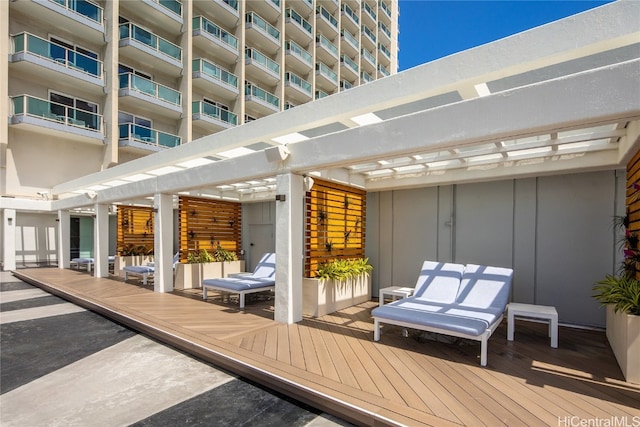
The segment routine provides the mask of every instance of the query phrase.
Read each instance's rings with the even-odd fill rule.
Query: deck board
[[[506,324],[501,325],[490,340],[488,367],[479,366],[479,344],[468,341],[450,343],[434,341],[413,331],[405,338],[400,327],[384,326],[381,342],[372,342],[373,324],[370,312],[378,304],[369,302],[319,318],[306,318],[297,324],[287,325],[273,321],[273,303],[265,299],[248,300],[244,310],[239,310],[237,300],[214,295],[205,302],[197,289],[163,294],[153,292],[151,288],[107,278],[95,278],[85,272],[52,268],[16,270],[16,275],[49,291],[217,365],[360,425],[510,426],[557,425],[559,418],[574,416],[584,420],[640,416],[640,386],[625,382],[602,332],[560,328],[560,348],[550,349],[545,325],[528,322],[517,322],[515,342],[506,341]]]

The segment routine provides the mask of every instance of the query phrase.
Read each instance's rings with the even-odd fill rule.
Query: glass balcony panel
[[[338,26],[338,22],[336,18],[332,16],[330,12],[326,9],[324,7],[320,6],[321,7],[318,7],[316,12],[318,13],[334,26],[337,30]]]
[[[389,6],[385,3],[381,1],[380,3],[380,7],[385,13],[390,19],[391,17],[391,11],[390,6]]]
[[[99,131],[101,126],[101,116],[92,112],[52,102],[46,100],[25,95],[12,98],[13,104],[13,111],[15,115],[26,115],[43,118],[57,122],[75,126]]]
[[[293,20],[299,24],[302,28],[310,34],[312,34],[312,25],[294,10],[289,8],[285,10],[285,17]]]
[[[369,4],[365,2],[364,5],[364,10],[373,18],[374,22],[377,18],[375,11],[371,8]]]
[[[375,44],[376,41],[376,36],[367,26],[363,25],[361,27],[362,32],[368,36]]]
[[[213,118],[219,120],[229,123],[235,126],[237,125],[237,115],[234,113],[211,104],[200,101],[193,101],[193,113],[197,114],[200,113]]]
[[[131,38],[150,47],[155,50],[168,55],[178,60],[181,60],[181,55],[182,51],[180,47],[166,40],[161,38],[150,32],[130,23],[127,23],[120,25],[120,39]]]
[[[378,24],[379,29],[384,33],[390,38],[391,38],[391,32],[387,26],[384,23],[380,22]]]
[[[338,78],[336,73],[332,70],[325,64],[320,62],[321,63],[316,63],[316,70],[330,79],[336,83],[338,82]]]
[[[128,88],[148,95],[152,97],[166,101],[180,106],[181,98],[181,93],[175,90],[159,84],[145,78],[129,73],[123,73],[119,75],[120,82],[119,87],[121,88]]]
[[[375,64],[376,60],[374,55],[367,50],[363,48],[361,51],[362,55],[369,61],[373,64]]]
[[[167,148],[171,148],[180,145],[181,140],[180,137],[146,127],[130,123],[124,123],[119,125],[119,138],[124,139],[132,138],[137,141],[152,145],[158,145]]]
[[[358,65],[346,55],[341,55],[341,62],[348,66],[349,67],[354,71],[357,73],[358,73]]]
[[[254,24],[275,39],[279,41],[280,37],[280,33],[277,29],[267,22],[261,17],[255,13],[251,12],[247,13],[245,19],[247,23],[252,23]]]
[[[238,0],[221,0],[225,3],[232,7],[233,9],[238,10]]]
[[[308,82],[297,75],[293,73],[288,72],[286,73],[285,74],[285,80],[293,85],[298,87],[302,89],[308,93],[311,94],[312,90],[312,85]]]
[[[338,49],[334,44],[321,34],[316,35],[316,42],[321,44],[324,47],[331,52],[337,57],[338,55]]]
[[[176,14],[180,16],[182,16],[182,4],[179,2],[175,0],[158,0],[158,3]]]
[[[340,9],[348,16],[357,24],[359,24],[359,18],[355,12],[347,5],[343,4]]]
[[[325,92],[321,90],[316,90],[315,95],[315,100],[320,99],[328,96],[329,95]]]
[[[193,17],[193,29],[196,30],[200,29],[210,34],[216,38],[220,40],[226,44],[236,49],[238,48],[238,42],[237,38],[222,29],[212,22],[200,16],[201,17]]]
[[[389,49],[385,46],[381,44],[378,44],[378,46],[381,52],[388,58],[392,57],[391,56],[391,53]]]
[[[272,94],[254,85],[248,84],[245,87],[245,95],[250,95],[257,98],[261,99],[266,102],[271,104],[278,108],[279,108],[279,98]]]
[[[102,22],[103,11],[101,7],[97,5],[92,2],[85,0],[52,0],[56,3],[68,9],[94,21],[101,24]]]
[[[310,65],[312,64],[312,55],[296,43],[288,39],[285,43],[285,50],[290,51],[294,54],[302,59]]]
[[[265,55],[255,49],[247,48],[245,51],[245,58],[251,59],[259,63],[268,69],[279,75],[279,64],[269,58]]]
[[[193,62],[193,67],[194,71],[199,71],[213,78],[221,81],[235,88],[239,87],[238,86],[238,77],[233,74],[226,71],[222,69],[216,65],[206,60],[200,59],[194,59]]]
[[[342,37],[357,49],[359,48],[359,42],[356,37],[352,35],[349,31],[343,29],[341,32]]]

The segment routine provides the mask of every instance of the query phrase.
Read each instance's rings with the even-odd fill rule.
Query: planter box
[[[218,277],[227,277],[231,274],[245,272],[245,260],[239,260],[237,261],[226,261],[222,262],[222,271],[223,275]]]
[[[153,255],[140,255],[136,256],[115,256],[114,261],[114,276],[124,276],[123,267],[128,266],[140,265],[144,265],[148,263],[153,262]]]
[[[303,315],[318,317],[355,305],[371,300],[371,279],[369,275],[362,275],[355,278],[342,282],[335,282],[332,280],[323,280],[308,278],[303,278]]]
[[[180,263],[176,264],[175,278],[174,285],[174,289],[186,289],[201,288],[202,279],[217,278],[223,277],[222,266],[222,262],[213,262],[211,263],[196,263],[186,264]]]
[[[620,313],[615,313],[612,305],[607,305],[606,328],[606,334],[609,342],[624,376],[627,381],[633,383],[640,384],[640,316]]]

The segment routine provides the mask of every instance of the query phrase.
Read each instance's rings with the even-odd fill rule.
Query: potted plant
[[[320,265],[312,278],[303,278],[303,314],[316,317],[322,316],[370,300],[371,296],[371,281],[370,274],[373,268],[368,262],[368,258],[358,258],[356,259],[336,259]]]
[[[149,248],[143,245],[135,245],[131,243],[120,246],[117,250],[117,255],[114,260],[114,275],[123,275],[122,268],[126,266],[143,265],[153,261],[153,248]]]
[[[594,296],[601,304],[606,305],[607,312],[606,317],[606,335],[626,380],[630,382],[640,384],[640,282],[633,273],[625,272],[620,275],[608,275],[593,287],[596,292]]]
[[[228,250],[224,248],[219,243],[213,255],[215,261],[222,263],[222,271],[223,275],[219,277],[228,277],[229,274],[233,274],[243,272],[245,266],[243,261],[239,260],[237,254],[233,251]]]
[[[205,249],[190,252],[187,256],[187,262],[176,264],[174,289],[185,289],[200,288],[202,280],[209,278],[216,278],[223,277],[222,272],[222,264],[216,260],[214,256]]]

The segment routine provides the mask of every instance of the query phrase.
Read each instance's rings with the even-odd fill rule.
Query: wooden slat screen
[[[225,249],[236,252],[239,257],[241,248],[241,228],[242,224],[241,211],[241,204],[232,202],[181,196],[179,200],[179,218],[180,254],[181,262],[185,262],[189,253],[205,249],[211,253],[219,245]]]
[[[135,248],[144,247],[147,254],[152,254],[154,247],[154,215],[153,208],[149,207],[118,206],[117,215],[117,248],[118,254],[123,255],[122,248],[133,246]]]
[[[628,226],[627,227],[628,232],[633,236],[640,237],[640,150],[627,165],[626,188],[626,201]],[[635,262],[631,263],[627,260],[627,265],[631,265],[635,270],[637,279],[640,279],[640,266],[638,260],[640,257],[640,247],[629,248],[629,238],[625,243],[625,248],[634,250],[636,255],[634,256]]]
[[[305,200],[306,221],[305,226],[305,277],[312,277],[320,264],[339,258],[364,258],[365,248],[366,191],[314,178],[315,182],[311,191],[307,192]]]

